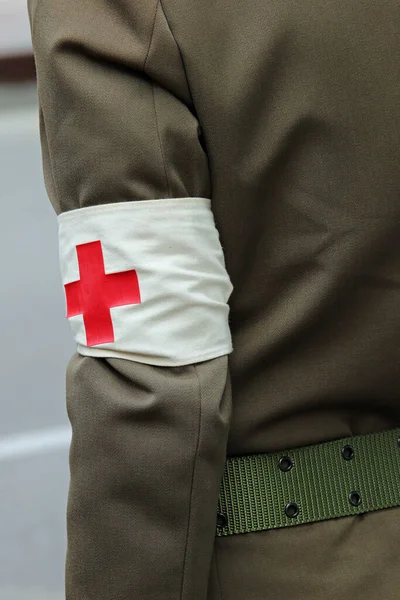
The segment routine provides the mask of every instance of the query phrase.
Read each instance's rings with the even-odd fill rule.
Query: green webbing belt
[[[400,428],[378,433],[345,438],[272,454],[256,454],[227,458],[219,496],[216,535],[221,536],[272,529],[358,514],[391,507],[400,506]]]

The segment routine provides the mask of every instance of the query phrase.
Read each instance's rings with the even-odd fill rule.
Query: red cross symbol
[[[105,274],[104,262],[101,243],[99,240],[76,246],[79,268],[80,280],[65,284],[67,307],[67,318],[82,314],[85,327],[88,347],[103,343],[114,342],[114,331],[111,317],[110,308],[124,305],[141,303],[140,290],[136,271],[132,270],[109,274]]]

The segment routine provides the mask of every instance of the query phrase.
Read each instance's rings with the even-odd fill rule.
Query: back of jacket
[[[37,71],[44,175],[47,191],[59,220],[61,269],[69,317],[78,347],[67,368],[67,403],[73,431],[68,519],[67,600],[315,600],[397,600],[400,583],[397,548],[400,531],[398,508],[294,527],[216,538],[215,524],[218,495],[226,456],[271,452],[400,426],[400,85],[400,9],[398,0],[321,0],[200,0],[28,0]],[[129,283],[129,288],[111,288],[116,281]]]
[[[168,0],[163,4],[181,51],[210,163],[212,204],[234,290],[230,300],[234,353],[230,356],[233,402],[233,420],[229,437],[230,454],[272,450],[397,426],[400,418],[399,394],[400,386],[400,251],[400,80],[400,12],[397,0],[382,3],[335,1],[313,2],[277,1],[184,3]]]

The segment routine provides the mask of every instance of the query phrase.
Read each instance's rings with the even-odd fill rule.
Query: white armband
[[[190,197],[120,202],[89,207],[66,212],[58,215],[61,271],[66,297],[67,313],[77,344],[79,354],[97,357],[113,357],[162,366],[177,366],[200,362],[231,353],[233,348],[228,320],[229,312],[228,300],[233,288],[225,266],[223,252],[211,209],[211,199]]]

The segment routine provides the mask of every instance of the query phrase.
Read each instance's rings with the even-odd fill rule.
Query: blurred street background
[[[0,229],[0,321],[1,325],[0,396],[0,600],[64,600],[64,569],[66,542],[65,518],[68,484],[68,452],[70,433],[65,406],[65,368],[75,348],[65,315],[64,295],[59,272],[57,219],[46,194],[43,179],[39,135],[36,87],[32,72],[32,62],[28,16],[25,0],[0,0],[0,195],[2,214]]]

